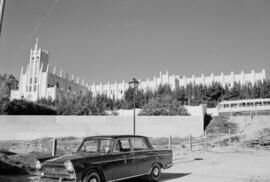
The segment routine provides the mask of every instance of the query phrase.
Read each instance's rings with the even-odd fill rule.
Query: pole
[[[231,129],[229,127],[229,142],[231,142]]]
[[[192,151],[192,141],[191,134],[187,137],[189,137],[189,141],[190,151]]]
[[[220,133],[218,128],[217,132],[218,130],[218,145],[220,148]]]
[[[135,119],[136,115],[135,117],[136,113],[136,97],[135,99],[136,95],[136,88],[134,88],[134,103],[133,118],[133,133],[135,136],[136,132],[136,121]]]
[[[0,0],[0,37],[1,35],[2,26],[4,14],[5,4],[5,0]]]
[[[53,139],[52,146],[52,156],[55,157],[56,156],[57,146],[57,140],[55,139]]]
[[[172,138],[173,137],[169,136],[169,145],[168,147],[171,151],[172,147]]]
[[[206,130],[204,134],[205,136],[205,148],[208,148],[207,143],[207,135]]]

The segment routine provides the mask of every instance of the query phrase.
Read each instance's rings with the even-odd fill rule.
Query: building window
[[[231,104],[232,109],[233,107],[237,107],[237,104]]]
[[[58,89],[59,87],[59,83],[57,81],[56,86]]]
[[[32,86],[29,87],[29,92],[33,91],[32,90]]]
[[[30,84],[32,84],[32,78],[30,78]]]
[[[266,101],[262,103],[264,104],[262,105],[270,105],[270,101]]]
[[[34,86],[34,90],[35,92],[37,87],[35,86]]]
[[[35,83],[37,83],[37,77],[35,77]]]
[[[68,90],[71,91],[71,88],[70,85]]]
[[[261,106],[262,104],[262,102],[255,102],[255,106]]]
[[[245,107],[246,105],[246,103],[239,103],[240,108],[241,107]]]

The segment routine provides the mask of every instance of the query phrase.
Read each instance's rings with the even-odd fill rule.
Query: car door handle
[[[126,155],[122,155],[121,158],[123,158],[124,162],[124,164],[127,164],[127,156]]]

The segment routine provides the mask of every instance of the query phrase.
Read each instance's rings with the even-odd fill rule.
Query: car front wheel
[[[154,182],[160,181],[159,180],[161,176],[161,170],[160,165],[156,164],[154,165],[153,166],[149,175],[149,181]]]
[[[83,182],[102,182],[101,178],[98,172],[96,171],[90,171],[88,175],[84,178]]]

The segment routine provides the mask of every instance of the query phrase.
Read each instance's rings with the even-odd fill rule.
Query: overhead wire
[[[55,1],[52,5],[50,9],[49,9],[45,15],[41,20],[38,25],[37,25],[33,31],[30,35],[29,37],[30,37],[36,33],[39,29],[39,28],[43,23],[46,19],[51,13],[60,0],[55,0]]]
[[[51,13],[56,6],[59,2],[61,0],[55,0],[51,7],[49,9],[37,25],[38,26],[35,26],[34,30],[29,35],[25,41],[26,41],[30,38],[34,38],[32,37],[36,34],[40,27]],[[20,51],[25,45],[25,43],[22,43],[20,47],[19,47],[17,52],[16,50],[17,54],[16,52],[16,57],[17,57]],[[14,61],[14,57],[15,57],[14,55],[13,59]]]

